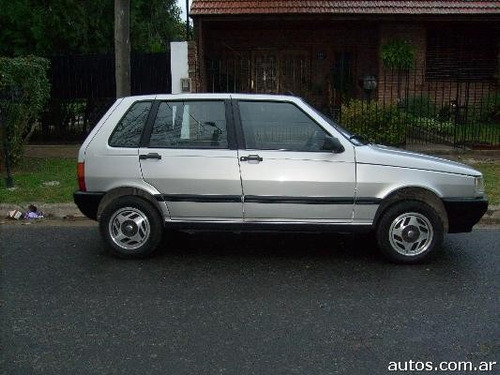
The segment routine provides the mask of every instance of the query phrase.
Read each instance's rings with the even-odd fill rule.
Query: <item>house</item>
[[[191,68],[197,92],[216,92],[292,93],[303,96],[318,107],[334,115],[346,99],[355,98],[400,103],[416,93],[430,97],[442,107],[467,108],[498,94],[500,50],[500,3],[495,1],[333,1],[266,0],[193,0],[190,14],[194,22],[196,45],[191,54]],[[409,65],[391,65],[391,54],[397,54],[399,50],[411,60]]]

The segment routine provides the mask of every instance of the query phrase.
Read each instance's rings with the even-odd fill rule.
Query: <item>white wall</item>
[[[182,92],[181,87],[181,78],[189,78],[188,53],[188,42],[171,42],[171,74],[172,82],[171,86],[172,90],[172,94],[178,94]]]

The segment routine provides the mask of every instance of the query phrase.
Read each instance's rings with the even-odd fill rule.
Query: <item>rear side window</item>
[[[138,102],[134,103],[117,125],[114,130],[109,140],[109,145],[113,147],[138,148],[140,143],[142,133],[145,126],[152,103],[149,101],[147,102]]]
[[[228,148],[228,142],[225,112],[225,105],[223,101],[173,101],[171,102],[161,102],[159,107],[150,138],[149,147],[154,148]]]

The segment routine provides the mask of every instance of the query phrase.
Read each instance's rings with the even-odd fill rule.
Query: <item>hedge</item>
[[[23,148],[49,98],[50,92],[50,84],[47,75],[50,64],[48,59],[34,56],[12,58],[0,57],[0,120],[2,124],[0,128],[0,137],[2,150],[0,160],[3,164],[5,160],[5,148],[8,147],[11,165],[17,164],[23,155]]]

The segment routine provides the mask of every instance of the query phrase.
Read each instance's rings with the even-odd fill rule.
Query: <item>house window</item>
[[[426,75],[427,79],[456,79],[470,81],[491,80],[494,76],[497,64],[497,50],[496,39],[491,35],[496,35],[495,31],[484,28],[465,29],[455,28],[437,28],[428,30],[426,61]]]

